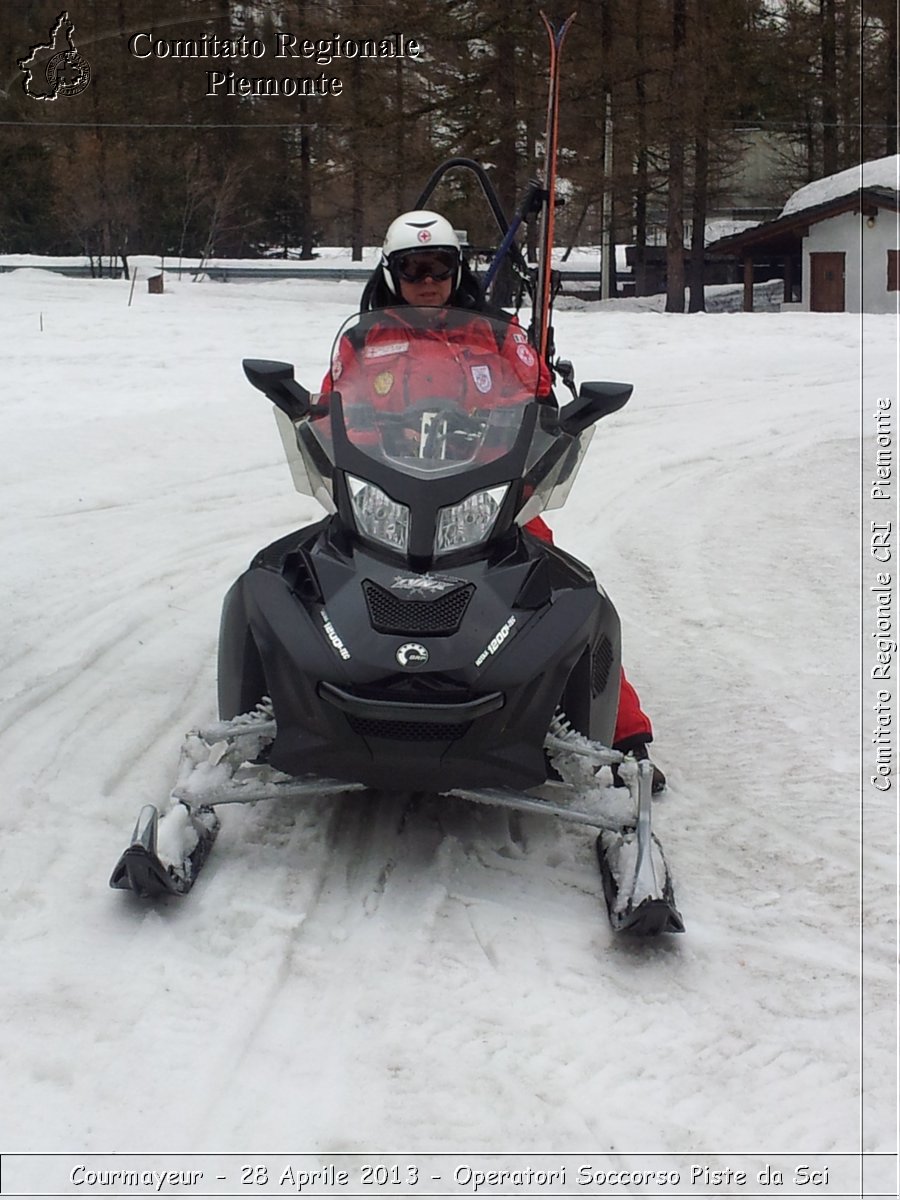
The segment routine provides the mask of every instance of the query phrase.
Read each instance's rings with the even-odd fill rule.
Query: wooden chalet
[[[753,311],[753,283],[781,277],[784,282],[784,304],[806,311],[821,312],[861,311],[896,312],[900,283],[900,248],[897,241],[900,228],[900,201],[897,189],[879,185],[858,188],[849,193],[828,199],[715,241],[706,248],[714,256],[738,258],[743,264],[744,311]]]

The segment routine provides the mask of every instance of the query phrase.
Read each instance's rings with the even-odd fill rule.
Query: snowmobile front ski
[[[661,844],[651,830],[651,802],[653,767],[649,760],[633,763],[637,780],[637,820],[635,826],[619,830],[602,830],[597,839],[597,851],[610,922],[614,930],[643,936],[684,931],[683,919],[675,906],[672,882]]]
[[[558,778],[528,792],[507,788],[453,788],[439,794],[528,813],[545,815],[600,830],[597,846],[609,921],[615,931],[646,935],[683,931],[662,849],[650,827],[652,763],[634,761],[573,731],[561,713],[554,720],[544,746]],[[364,789],[363,785],[339,780],[285,776],[267,765],[265,751],[276,735],[270,706],[265,702],[252,713],[190,733],[184,743],[178,777],[169,808],[162,816],[152,804],[141,809],[131,842],[118,861],[109,882],[112,888],[128,889],[145,898],[186,894],[192,887],[213,846],[220,825],[213,806],[276,800],[310,800]],[[616,765],[627,788],[603,788],[596,777],[601,768]],[[167,848],[160,849],[160,826]]]
[[[154,805],[146,805],[141,809],[130,844],[120,857],[110,879],[110,887],[132,891],[142,898],[153,898],[165,895],[184,895],[190,890],[212,847],[221,824],[210,807],[193,807],[181,804],[174,814],[174,821],[188,831],[188,844],[178,862],[165,864],[158,851],[159,813]]]

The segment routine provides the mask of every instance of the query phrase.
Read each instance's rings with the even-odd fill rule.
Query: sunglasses
[[[419,283],[430,277],[435,282],[443,282],[450,278],[458,266],[456,256],[450,253],[432,252],[425,254],[409,254],[397,259],[397,270],[401,279],[408,283]]]

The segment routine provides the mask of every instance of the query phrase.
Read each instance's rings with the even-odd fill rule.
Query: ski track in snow
[[[192,896],[149,906],[105,887],[141,804],[162,802],[172,784],[181,734],[215,715],[215,639],[222,596],[257,548],[320,514],[316,504],[293,493],[272,418],[239,373],[241,355],[292,359],[300,379],[317,386],[338,324],[353,310],[354,285],[180,285],[126,307],[127,284],[78,282],[27,270],[0,279],[2,325],[9,331],[0,419],[8,455],[0,533],[9,580],[3,612],[1,744],[7,784],[2,841],[3,1075],[17,1084],[3,1111],[3,1145],[20,1150],[357,1150],[361,1148],[734,1151],[857,1148],[860,1080],[857,780],[857,635],[859,318],[800,315],[693,317],[559,314],[556,341],[584,378],[631,378],[635,399],[598,432],[568,508],[550,517],[559,542],[590,563],[622,613],[625,664],[655,722],[659,758],[671,781],[655,817],[675,878],[688,933],[649,944],[616,941],[608,928],[590,832],[448,799],[350,795],[302,807],[225,808],[218,844]],[[890,1069],[868,1062],[868,1149],[889,1148],[893,1097]],[[888,378],[895,330],[889,318],[866,319],[867,369]],[[874,945],[866,969],[872,1029],[889,1003],[892,964]],[[885,929],[891,863],[883,856],[884,886],[870,888],[873,929]]]

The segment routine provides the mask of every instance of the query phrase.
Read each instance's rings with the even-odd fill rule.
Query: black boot
[[[615,742],[612,748],[624,754],[632,756],[635,760],[640,761],[649,759],[648,743],[652,739],[644,735],[638,734]],[[651,791],[654,796],[665,790],[667,780],[663,772],[654,762],[653,767]],[[617,767],[613,765],[612,770],[614,786],[620,786]]]

